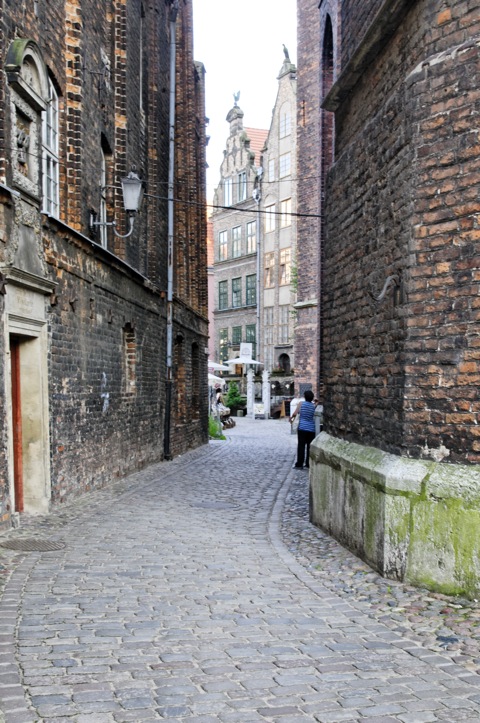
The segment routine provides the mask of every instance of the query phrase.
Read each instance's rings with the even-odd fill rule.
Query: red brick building
[[[303,61],[299,56],[299,169],[316,178],[308,211],[316,208],[320,217],[310,221],[313,238],[305,241],[318,269],[319,337],[315,342],[325,389],[325,432],[316,444],[313,518],[386,574],[434,585],[448,591],[478,589],[480,449],[479,424],[480,341],[479,320],[480,266],[478,144],[480,3],[449,0],[343,0],[339,18],[334,3],[299,0],[300,48],[306,40]],[[308,135],[316,153],[309,153],[305,142]]]
[[[0,527],[8,527],[21,511],[37,513],[135,470],[207,441],[207,320],[204,71],[192,58],[193,37],[191,0],[158,0],[149,4],[134,0],[119,3],[67,0],[54,4],[39,0],[26,6],[8,2],[2,5],[0,43],[4,72],[0,77],[0,100],[4,111],[0,120],[0,260],[2,284],[0,351],[1,407],[4,422],[0,446]],[[123,206],[120,180],[132,171],[144,181],[145,201],[132,226]],[[172,38],[176,39],[175,66],[171,62]],[[165,389],[172,389],[170,411]],[[169,143],[169,126],[174,130],[174,143]],[[173,278],[169,293],[169,260]],[[175,162],[169,176],[169,157]]]
[[[340,24],[338,0],[324,0],[319,4],[298,0],[298,18],[297,141],[297,209],[299,216],[297,222],[297,266],[298,270],[295,337],[295,376],[300,390],[312,388],[315,394],[323,397],[322,340],[323,330],[321,296],[323,268],[323,249],[325,234],[324,202],[326,177],[333,158],[333,115],[321,107],[322,101],[340,68]]]

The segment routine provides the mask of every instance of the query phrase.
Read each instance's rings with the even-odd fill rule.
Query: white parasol
[[[217,384],[225,385],[225,380],[213,374],[209,373],[208,374],[208,382],[209,386],[213,386]]]
[[[208,369],[212,371],[229,371],[229,367],[223,364],[217,363],[210,360],[208,360]]]
[[[226,361],[227,364],[246,364],[259,365],[262,363],[260,362],[255,360],[244,356],[241,356],[236,358],[227,360]]]

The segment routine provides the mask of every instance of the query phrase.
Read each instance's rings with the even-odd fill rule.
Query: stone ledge
[[[449,594],[465,594],[477,598],[480,590],[480,466],[470,466],[404,458],[373,448],[334,438],[323,431],[311,445],[310,482],[311,503],[310,512],[311,521],[321,527],[386,577],[403,580]]]

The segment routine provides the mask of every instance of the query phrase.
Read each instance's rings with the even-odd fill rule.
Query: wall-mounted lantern
[[[110,222],[104,221],[96,221],[94,212],[90,214],[90,228],[101,227],[107,227],[111,226],[116,236],[120,238],[125,238],[131,235],[133,231],[135,216],[141,207],[144,191],[144,182],[133,169],[121,180],[124,208],[129,220],[129,231],[125,234],[121,234],[116,231],[116,220]]]

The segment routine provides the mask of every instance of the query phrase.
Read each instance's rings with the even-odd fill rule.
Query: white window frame
[[[42,130],[43,142],[43,209],[46,213],[58,218],[59,216],[59,104],[58,95],[52,82],[49,78],[48,84],[49,90],[49,99],[43,119],[43,126]]]
[[[247,199],[247,176],[245,171],[241,171],[243,172],[238,173],[238,176],[237,180],[238,184],[237,194],[238,202],[241,202]]]
[[[268,162],[268,179],[270,182],[275,180],[275,160],[271,158]]]
[[[270,232],[275,231],[276,227],[276,221],[275,208],[276,210],[275,204],[270,204],[272,205],[265,206],[265,231],[266,233]]]
[[[242,250],[241,246],[242,240],[242,230],[241,226],[237,226],[232,228],[232,258],[239,258],[242,254]]]
[[[281,200],[280,205],[280,227],[283,228],[287,227],[291,225],[291,198]]]
[[[284,154],[280,155],[279,160],[279,178],[283,178],[291,175],[291,153],[289,152]]]
[[[247,222],[246,233],[247,234],[246,241],[246,253],[248,254],[256,252],[257,248],[257,221],[251,221]]]
[[[285,104],[281,109],[280,113],[279,124],[279,137],[284,138],[291,135],[291,112],[289,104]]]
[[[291,278],[291,248],[280,249],[279,258],[279,285],[282,286],[290,284]]]
[[[224,198],[224,206],[231,206],[233,202],[233,186],[232,177],[224,179],[224,184],[223,194]]]
[[[272,288],[275,286],[274,279],[275,257],[274,252],[267,252],[264,256],[264,288]]]
[[[279,344],[289,344],[290,318],[290,307],[287,303],[287,305],[281,305],[277,308],[279,308],[278,340]]]
[[[219,232],[219,236],[218,237],[219,241],[218,248],[218,257],[219,261],[223,261],[228,259],[228,231],[224,230]]]

